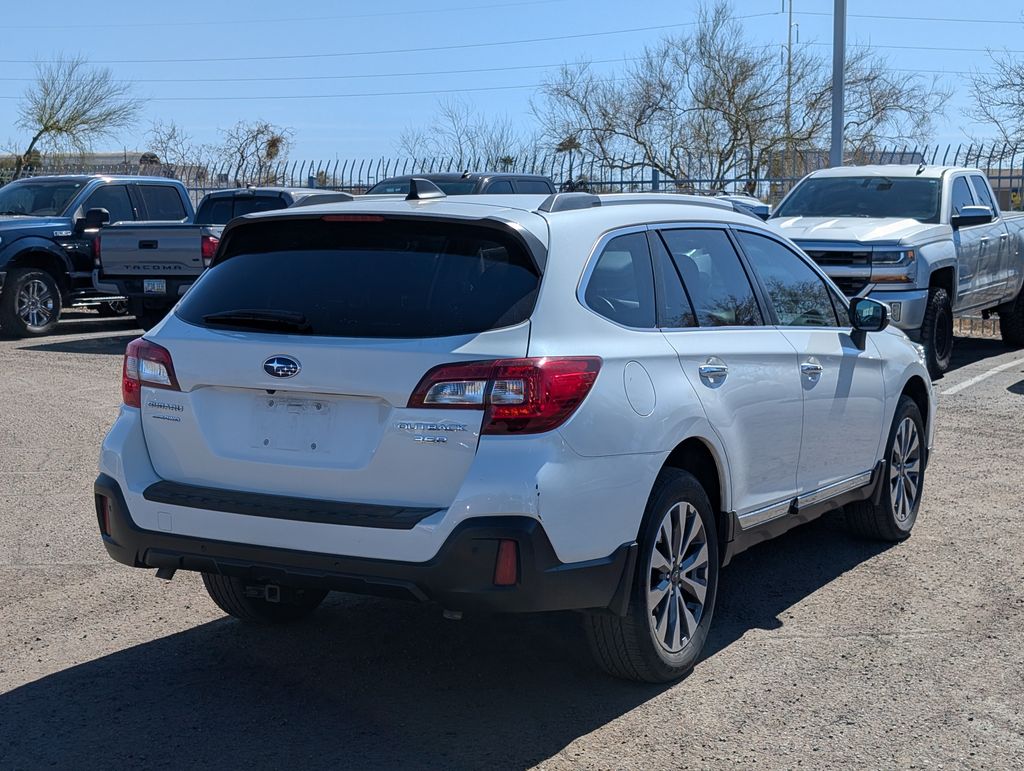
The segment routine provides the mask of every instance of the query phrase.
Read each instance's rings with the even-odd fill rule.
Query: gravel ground
[[[928,475],[922,512],[912,539],[895,547],[854,540],[834,519],[821,520],[742,555],[725,571],[707,656],[689,678],[668,688],[617,682],[593,670],[574,615],[444,619],[436,608],[335,595],[311,620],[287,629],[250,629],[220,614],[191,573],[166,582],[108,560],[98,537],[91,495],[98,445],[118,410],[121,352],[135,334],[130,322],[109,322],[83,312],[44,340],[0,343],[0,769],[116,767],[340,767],[748,768],[1024,768],[1024,549],[1021,419],[1024,390],[1024,353],[1007,352],[996,340],[959,340],[954,371],[936,385],[941,392],[1003,363],[1018,363],[954,395],[940,395],[936,450]]]

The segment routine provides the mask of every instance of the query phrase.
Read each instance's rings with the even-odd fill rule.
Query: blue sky
[[[140,94],[151,99],[140,127],[96,150],[145,149],[143,135],[152,118],[173,119],[201,142],[216,142],[219,129],[242,119],[262,118],[296,130],[292,158],[332,159],[396,154],[400,132],[412,122],[429,118],[440,98],[457,95],[485,114],[502,114],[525,123],[532,87],[543,79],[546,66],[581,57],[611,61],[597,66],[611,70],[665,32],[684,31],[694,17],[696,2],[661,0],[384,0],[372,4],[313,0],[291,4],[268,0],[229,2],[108,0],[91,11],[79,1],[51,0],[44,7],[19,2],[5,6],[0,84],[0,141],[19,138],[13,126],[17,101],[33,72],[33,59],[52,57],[56,52],[80,53],[97,62],[109,60],[116,77],[135,79]],[[1021,3],[967,4],[959,0],[848,0],[850,43],[871,43],[889,55],[895,69],[945,72],[956,93],[934,139],[957,143],[980,130],[960,113],[969,106],[960,72],[990,67],[985,49],[1024,49],[1024,7]],[[734,0],[734,9],[755,39],[782,45],[787,31],[781,0]],[[831,0],[793,0],[801,43],[816,41],[827,55],[831,42]],[[536,42],[482,46],[476,44],[528,39]],[[416,93],[461,90],[462,94]]]

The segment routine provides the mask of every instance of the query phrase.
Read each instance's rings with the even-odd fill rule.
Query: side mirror
[[[97,230],[110,222],[110,216],[108,210],[101,208],[93,208],[86,211],[85,216],[76,220],[75,227],[78,232],[82,232],[88,230]]]
[[[991,223],[994,218],[994,212],[990,207],[984,206],[965,206],[961,208],[959,213],[952,216],[951,221],[951,225],[953,229]]]
[[[861,348],[865,346],[866,333],[880,331],[886,328],[889,322],[889,310],[886,304],[870,298],[860,297],[852,299],[849,308],[849,319],[853,328],[852,336],[856,345]]]

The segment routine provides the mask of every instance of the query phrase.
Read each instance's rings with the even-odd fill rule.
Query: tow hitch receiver
[[[245,588],[245,595],[251,598],[262,599],[271,603],[280,603],[281,599],[281,590],[278,585],[270,584],[261,584],[257,585],[247,585]]]

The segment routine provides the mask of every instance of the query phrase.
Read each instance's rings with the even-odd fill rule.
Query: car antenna
[[[919,165],[915,173],[915,175],[920,175],[926,168],[926,164],[922,161]]]
[[[427,179],[414,177],[410,179],[409,192],[405,200],[424,200],[446,198],[446,194],[436,185]]]

